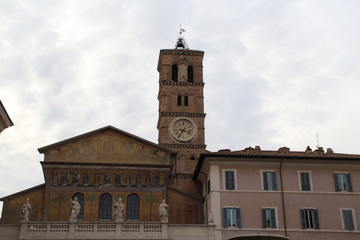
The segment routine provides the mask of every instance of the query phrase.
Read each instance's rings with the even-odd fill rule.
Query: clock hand
[[[185,130],[184,129],[180,129],[181,132],[178,136],[179,139],[180,137]]]

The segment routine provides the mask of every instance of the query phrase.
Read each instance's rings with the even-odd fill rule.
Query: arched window
[[[172,64],[172,81],[177,82],[178,80],[178,67],[175,63],[173,66]]]
[[[139,220],[139,197],[135,194],[131,194],[128,196],[127,203],[127,219],[130,220]]]
[[[80,212],[78,216],[78,220],[79,220],[83,219],[84,205],[84,198],[83,194],[79,193],[75,193],[72,197],[73,201],[76,197],[77,199],[77,200],[81,207]]]
[[[193,71],[193,67],[192,66],[188,66],[187,71],[188,82],[193,82],[194,80]]]
[[[112,198],[110,194],[106,193],[105,193],[100,196],[99,209],[99,217],[98,215],[99,220],[110,220],[111,218],[112,202]]]

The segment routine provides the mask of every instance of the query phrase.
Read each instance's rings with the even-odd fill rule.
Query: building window
[[[79,220],[83,219],[84,205],[84,198],[83,194],[79,193],[77,193],[73,195],[72,199],[74,200],[76,198],[78,203],[79,203],[81,207],[80,210],[79,214],[77,219]]]
[[[301,217],[302,229],[319,229],[319,226],[318,213],[317,209],[301,209],[300,211]]]
[[[193,72],[193,67],[192,66],[188,66],[187,71],[188,82],[193,82],[194,81]]]
[[[177,105],[180,106],[182,105],[181,97],[179,94],[177,97]]]
[[[311,191],[311,186],[310,173],[308,172],[299,172],[300,182],[301,191]]]
[[[334,179],[336,192],[352,192],[352,186],[350,174],[346,173],[334,173]]]
[[[178,67],[175,63],[173,66],[172,64],[172,81],[177,82],[178,80]]]
[[[127,203],[127,219],[130,220],[139,220],[139,197],[135,194],[131,194],[128,196]]]
[[[266,190],[277,190],[276,174],[277,173],[268,171],[264,171],[262,172],[263,182],[263,189]]]
[[[235,190],[235,171],[230,170],[226,170],[224,171],[225,179],[225,189],[228,190]]]
[[[276,221],[275,208],[263,208],[262,210],[262,214],[263,228],[276,228],[277,226]]]
[[[344,230],[348,230],[350,231],[355,230],[354,216],[353,211],[352,209],[342,209],[341,211],[343,222],[343,226]]]
[[[112,198],[110,194],[106,193],[105,193],[100,196],[99,211],[99,220],[110,220],[111,218],[112,202]]]
[[[188,96],[185,96],[184,99],[184,105],[187,106],[188,106]]]
[[[225,208],[223,209],[224,219],[224,228],[228,228],[232,227],[241,228],[240,215],[240,208]]]

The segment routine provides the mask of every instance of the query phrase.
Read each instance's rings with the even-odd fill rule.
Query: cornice
[[[170,148],[186,148],[201,149],[205,149],[206,147],[206,145],[200,144],[171,144],[164,143],[160,144],[160,145]]]
[[[163,81],[159,81],[159,84],[162,85],[167,85],[184,86],[203,86],[206,84],[203,82],[178,82],[162,80]]]
[[[159,112],[159,116],[162,117],[204,117],[207,115],[204,113],[188,113],[172,112]]]
[[[204,55],[204,51],[197,50],[183,49],[161,49],[160,51],[160,55],[185,55],[183,54],[190,56],[202,56]]]

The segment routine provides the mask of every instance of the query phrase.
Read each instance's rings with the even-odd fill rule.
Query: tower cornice
[[[200,117],[204,118],[206,115],[206,113],[192,113],[176,112],[159,112],[159,117]]]
[[[162,85],[172,85],[189,86],[203,86],[206,84],[203,82],[182,82],[166,81],[159,81],[159,84]]]

